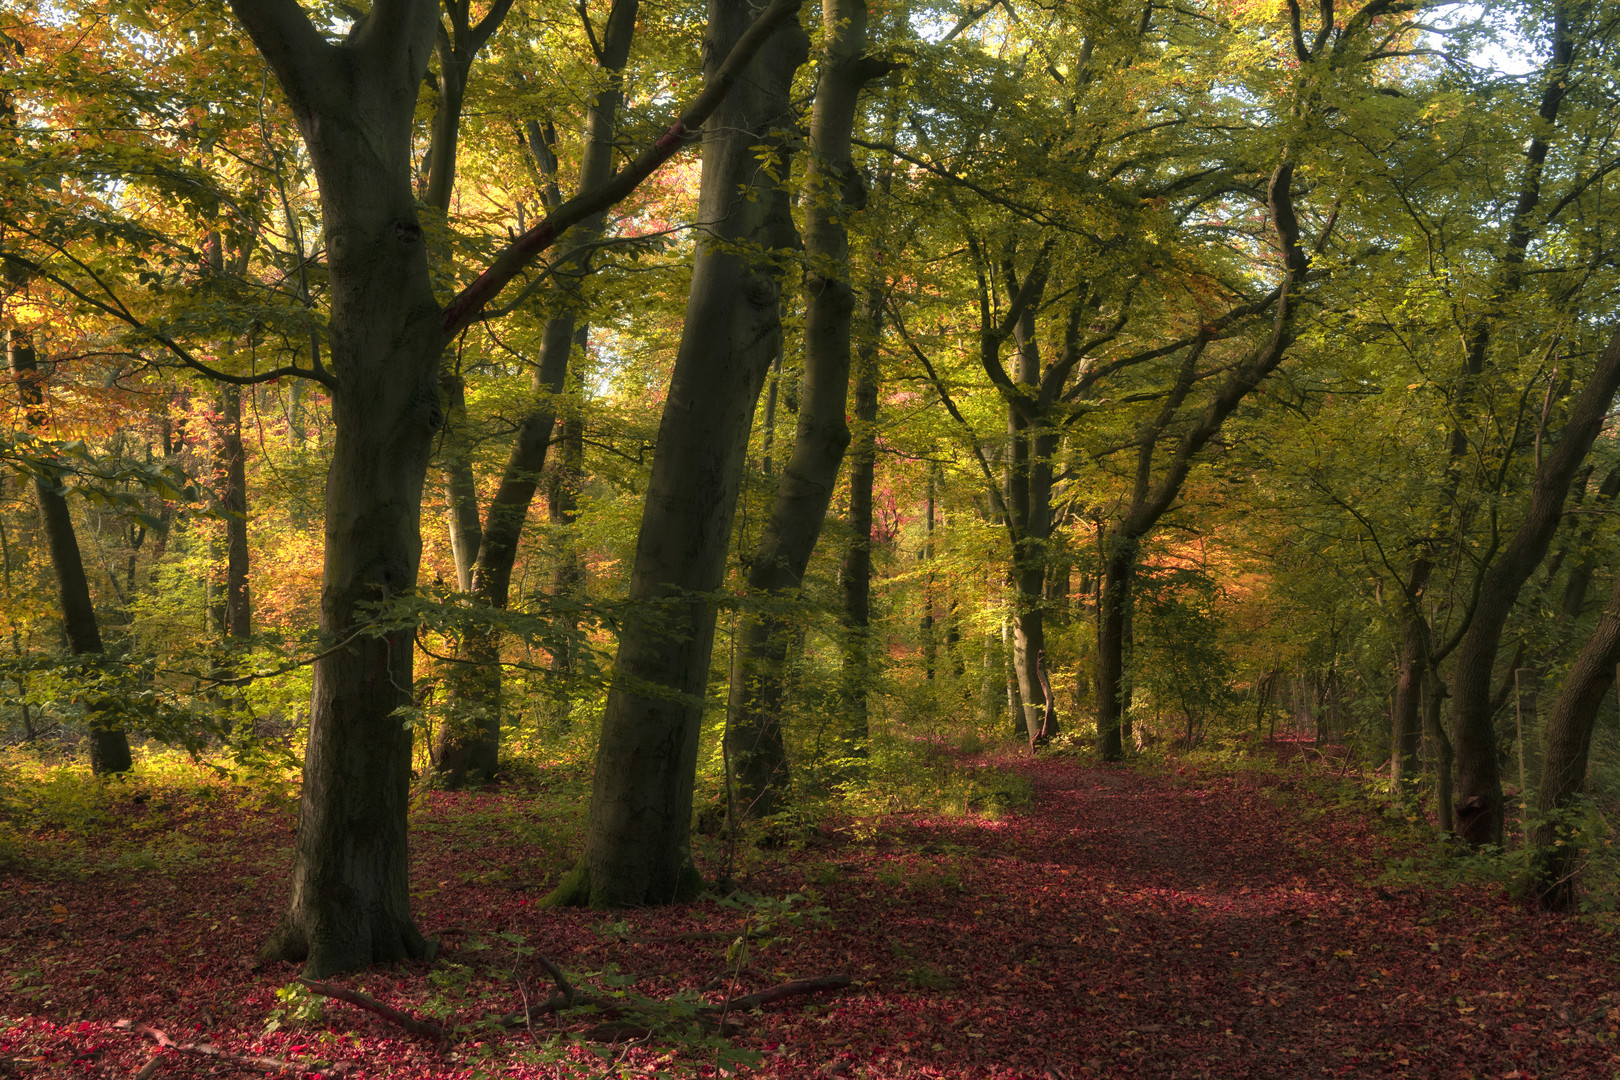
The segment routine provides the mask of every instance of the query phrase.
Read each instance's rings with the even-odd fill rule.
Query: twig
[[[144,1025],[139,1025],[127,1020],[119,1020],[113,1025],[116,1029],[129,1030],[152,1039],[161,1050],[172,1050],[183,1055],[206,1058],[260,1071],[272,1073],[290,1071],[305,1075],[327,1078],[339,1076],[340,1070],[309,1070],[305,1067],[279,1059],[237,1054],[222,1050],[208,1043],[175,1043],[163,1031]],[[161,1058],[155,1056],[138,1072],[137,1077],[150,1078]]]
[[[316,994],[343,1001],[362,1009],[373,1013],[413,1033],[439,1039],[446,1038],[447,1032],[444,1026],[436,1021],[423,1018],[392,1008],[365,994],[345,989],[304,977],[299,977],[295,981]]]

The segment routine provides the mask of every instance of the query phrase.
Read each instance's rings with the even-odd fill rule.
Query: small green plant
[[[277,989],[274,993],[280,1004],[268,1014],[264,1027],[264,1034],[270,1034],[282,1029],[320,1022],[324,1017],[323,999],[300,983],[294,982]]]
[[[947,990],[953,988],[956,984],[955,980],[939,971],[926,961],[920,961],[904,973],[903,979],[910,988],[921,990]]]

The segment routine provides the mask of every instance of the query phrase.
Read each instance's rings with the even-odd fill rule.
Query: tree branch
[[[503,250],[485,271],[461,291],[443,312],[442,330],[449,339],[478,319],[485,306],[539,254],[551,246],[567,229],[622,200],[693,139],[697,131],[718,106],[759,49],[781,24],[796,16],[803,0],[775,0],[737,41],[713,77],[664,135],[629,164],[600,186],[569,199]]]

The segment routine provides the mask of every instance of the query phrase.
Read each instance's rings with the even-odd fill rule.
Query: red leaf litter
[[[837,827],[751,871],[746,885],[758,895],[811,891],[832,915],[831,927],[804,927],[755,954],[736,977],[735,996],[798,977],[848,972],[855,982],[843,991],[780,1001],[744,1018],[737,1042],[762,1054],[757,1077],[1171,1078],[1416,1077],[1513,1079],[1617,1076],[1620,1005],[1612,939],[1586,922],[1541,916],[1495,888],[1377,883],[1397,845],[1369,813],[1312,806],[1303,790],[1279,799],[1277,776],[1162,777],[1047,759],[1019,764],[1036,784],[1034,805],[1006,819],[891,817],[874,832]],[[0,1076],[93,1077],[267,1075],[276,1060],[307,1074],[366,1077],[649,1076],[666,1069],[715,1076],[712,1053],[644,1043],[601,1056],[579,1043],[565,1062],[539,1062],[532,1050],[556,1030],[556,1020],[444,1042],[412,1035],[378,1016],[329,1000],[320,1020],[265,1032],[266,1020],[297,969],[255,955],[285,900],[288,817],[222,801],[180,814],[173,826],[203,853],[190,865],[92,870],[32,860],[0,877]],[[392,1006],[465,1024],[549,995],[552,983],[532,964],[514,981],[510,933],[578,977],[614,964],[650,996],[706,986],[710,1001],[724,996],[725,940],[743,916],[710,900],[684,908],[630,911],[610,933],[603,912],[546,912],[534,904],[565,858],[540,836],[489,851],[452,826],[525,796],[439,794],[415,822],[416,906],[424,932],[442,934],[444,963],[373,969],[336,980]]]

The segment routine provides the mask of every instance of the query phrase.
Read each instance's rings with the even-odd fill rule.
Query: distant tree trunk
[[[690,858],[689,831],[699,737],[716,621],[715,592],[721,587],[752,416],[781,333],[778,284],[770,254],[792,242],[793,226],[786,194],[760,163],[757,147],[790,121],[792,77],[809,50],[806,35],[795,21],[773,33],[703,129],[703,169],[697,218],[710,226],[698,239],[683,333],[658,434],[628,592],[639,613],[624,623],[602,725],[585,845],[579,864],[548,898],[548,903],[614,906],[670,903],[692,895],[702,884]],[[711,0],[705,65],[711,71],[751,21],[748,0]]]
[[[1437,817],[1442,835],[1451,835],[1455,830],[1453,798],[1454,752],[1444,723],[1443,708],[1447,693],[1445,681],[1431,667],[1424,676],[1424,722],[1435,754],[1436,798]]]
[[[570,357],[589,327],[568,308],[547,322],[531,387],[534,402],[522,418],[500,481],[485,515],[470,582],[476,604],[503,611],[509,604],[511,579],[529,510],[543,477],[561,395],[565,392]],[[490,779],[498,772],[502,713],[501,634],[493,625],[473,623],[463,635],[451,693],[466,716],[456,717],[442,729],[435,755],[438,772],[446,786],[458,787],[475,778]],[[600,186],[613,172],[618,111],[623,99],[622,73],[633,41],[639,0],[614,0],[604,34],[599,60],[609,84],[595,96],[588,111],[578,190]],[[590,256],[579,252],[602,236],[606,226],[606,211],[584,220],[561,240],[559,263],[578,273],[585,271]],[[540,125],[531,122],[526,129],[530,151],[539,159],[550,182],[546,202],[554,207],[562,200],[555,184],[556,164]],[[452,489],[461,482],[452,474]]]
[[[548,510],[559,548],[553,575],[553,596],[563,602],[563,612],[558,616],[556,640],[551,659],[551,669],[563,673],[575,673],[579,619],[574,604],[581,598],[584,584],[584,570],[572,530],[577,517],[579,486],[583,477],[584,417],[575,409],[563,415],[559,423],[559,458],[551,469],[548,490]],[[576,348],[585,349],[585,326],[576,332]]]
[[[242,438],[241,386],[228,385],[222,389],[220,432],[220,455],[224,484],[221,501],[226,517],[225,524],[227,560],[223,630],[228,638],[243,642],[252,635],[249,582],[248,509],[245,470],[245,455]]]
[[[935,578],[933,570],[936,509],[936,468],[930,465],[924,508],[924,537],[918,558],[924,565],[923,588],[923,614],[919,622],[919,633],[925,680],[932,681],[935,675],[937,648],[935,632]]]
[[[1579,851],[1565,816],[1584,788],[1592,735],[1602,700],[1616,680],[1616,667],[1620,662],[1620,574],[1617,574],[1609,602],[1561,687],[1545,728],[1543,764],[1537,800],[1540,822],[1532,837],[1538,900],[1546,910],[1568,911],[1574,904]]]
[[[1137,469],[1129,508],[1106,542],[1097,674],[1100,739],[1104,760],[1119,760],[1123,751],[1129,707],[1125,668],[1131,614],[1129,581],[1138,547],[1178,497],[1196,455],[1209,443],[1232,413],[1282,361],[1292,343],[1296,307],[1292,291],[1308,274],[1308,259],[1301,245],[1291,192],[1294,164],[1285,161],[1274,169],[1267,187],[1268,207],[1283,259],[1283,276],[1277,290],[1270,336],[1226,375],[1194,422],[1179,434],[1162,473],[1154,478],[1155,454],[1199,376],[1197,364],[1211,338],[1201,335],[1186,350],[1181,368],[1157,415],[1143,423],[1137,434]]]
[[[872,566],[873,491],[875,482],[876,436],[880,386],[877,353],[882,330],[884,283],[876,279],[867,288],[864,304],[864,330],[854,360],[854,426],[849,454],[849,540],[840,573],[844,638],[840,686],[846,749],[853,756],[866,756],[870,738],[868,703],[872,673],[870,630],[870,597]]]
[[[1403,781],[1416,778],[1418,771],[1418,754],[1421,735],[1421,697],[1428,656],[1427,624],[1416,601],[1425,588],[1433,565],[1428,559],[1418,558],[1410,564],[1400,622],[1401,644],[1396,684],[1391,709],[1391,781],[1398,794]]]
[[[103,647],[71,514],[64,494],[52,481],[37,473],[32,477],[36,503],[56,579],[65,639],[74,656],[100,655]],[[12,328],[7,335],[8,365],[17,385],[30,430],[39,431],[48,424],[43,381],[33,344],[26,332]],[[98,775],[129,771],[133,764],[126,733],[117,723],[112,706],[91,702],[87,710],[91,770]]]
[[[474,473],[471,464],[465,396],[465,381],[460,375],[447,372],[441,376],[441,386],[445,400],[445,424],[442,469],[446,479],[447,523],[458,588],[461,592],[470,592],[473,586],[473,572],[482,542],[482,528]]]
[[[1564,503],[1573,478],[1600,431],[1620,384],[1620,331],[1616,331],[1570,410],[1569,418],[1554,445],[1537,464],[1531,490],[1530,505],[1518,529],[1481,577],[1470,628],[1457,649],[1452,676],[1459,833],[1471,846],[1503,843],[1503,803],[1494,719],[1492,675],[1503,632],[1522,587],[1539,566],[1562,519]]]
[[[1125,623],[1131,602],[1130,591],[1133,576],[1134,546],[1115,541],[1109,536],[1106,547],[1108,551],[1100,579],[1100,589],[1096,672],[1099,742],[1102,758],[1109,761],[1121,760],[1124,753],[1126,699],[1124,689],[1125,665]]]

